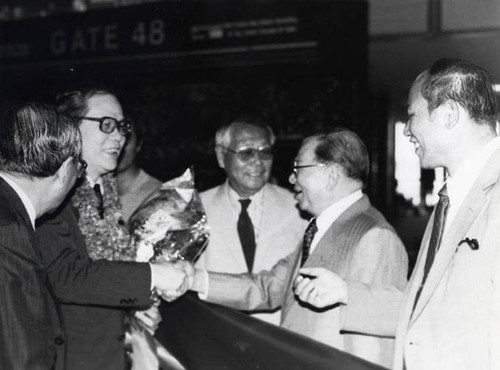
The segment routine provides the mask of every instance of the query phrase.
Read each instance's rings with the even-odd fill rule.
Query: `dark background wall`
[[[273,128],[278,138],[274,170],[275,181],[286,186],[293,158],[303,137],[314,132],[340,126],[351,128],[363,137],[372,151],[378,151],[381,143],[373,134],[367,100],[367,1],[263,2],[215,2],[164,2],[145,5],[32,18],[1,24],[0,43],[1,78],[0,97],[4,103],[19,97],[51,99],[60,90],[72,90],[83,81],[98,81],[109,85],[118,91],[127,114],[143,121],[149,131],[142,155],[142,162],[146,170],[163,180],[179,175],[186,167],[194,166],[198,188],[202,190],[221,182],[224,175],[217,167],[213,150],[213,137],[217,127],[243,114],[261,115]],[[373,157],[378,162],[383,156],[373,153]]]

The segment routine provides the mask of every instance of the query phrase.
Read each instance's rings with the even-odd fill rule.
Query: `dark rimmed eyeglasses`
[[[293,163],[292,172],[296,177],[298,169],[314,167],[323,167],[328,165],[326,163],[310,164],[303,165],[299,165],[294,161]]]
[[[272,147],[264,147],[256,149],[254,148],[246,148],[235,151],[235,150],[226,147],[222,147],[226,150],[234,154],[237,158],[243,162],[247,162],[251,160],[256,157],[262,160],[270,160],[273,158],[274,152]]]
[[[84,160],[80,158],[75,158],[77,165],[77,177],[80,178],[84,176],[86,168],[87,168],[87,162]]]
[[[107,134],[111,134],[116,128],[118,130],[119,134],[123,136],[127,136],[131,131],[133,121],[129,118],[125,118],[120,121],[112,117],[103,117],[99,118],[89,117],[79,117],[79,119],[92,121],[99,122],[99,129],[103,132]]]

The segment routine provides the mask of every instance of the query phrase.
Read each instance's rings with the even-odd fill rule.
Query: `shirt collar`
[[[230,186],[228,181],[226,181],[226,183],[227,193],[232,204],[239,207],[239,206],[240,205],[239,200],[243,198]],[[263,188],[258,191],[258,192],[247,198],[251,200],[250,206],[257,204],[260,204],[263,198],[264,191],[265,185]]]
[[[316,223],[319,231],[328,229],[333,222],[346,210],[353,204],[357,201],[362,198],[363,194],[361,189],[359,189],[329,206],[329,207],[322,212],[317,218]]]
[[[16,192],[24,206],[28,214],[31,223],[34,230],[35,228],[36,212],[34,207],[32,203],[27,195],[15,181],[15,180],[6,173],[0,172],[0,177],[4,179],[11,188]]]
[[[98,185],[99,183],[100,187],[101,194],[103,194],[104,190],[103,183],[103,179],[104,178],[100,177],[95,181],[90,178],[91,177],[86,176],[86,179],[92,189],[97,183]]]
[[[477,179],[483,167],[491,156],[500,146],[500,137],[496,137],[485,145],[485,146],[475,153],[461,166],[460,166],[454,177],[449,177],[446,184],[447,184],[448,195],[450,199],[450,206],[456,205],[461,203]]]

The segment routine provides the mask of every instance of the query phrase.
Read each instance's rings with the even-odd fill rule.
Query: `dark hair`
[[[338,128],[326,133],[315,135],[309,138],[317,141],[315,152],[316,159],[321,163],[335,163],[341,166],[348,177],[365,183],[368,177],[369,171],[369,158],[367,148],[357,134],[345,128]]]
[[[74,119],[58,114],[54,105],[35,102],[30,102],[11,107],[2,112],[0,120],[0,170],[7,172],[18,173],[33,177],[41,178],[54,175],[66,159],[70,157],[79,158],[81,150],[81,141],[80,132]]]
[[[452,100],[458,103],[467,111],[471,118],[479,124],[487,124],[495,129],[496,117],[496,99],[491,78],[486,70],[479,66],[469,61],[458,59],[440,59],[419,75],[412,86],[420,87],[420,92],[428,104],[429,114],[447,100]]]
[[[88,111],[88,100],[97,95],[112,95],[118,98],[116,92],[105,86],[95,83],[87,84],[82,86],[77,90],[60,93],[56,96],[56,103],[58,111],[61,114],[76,118],[82,117],[86,115]]]
[[[136,139],[136,146],[138,146],[142,144],[146,135],[148,134],[148,130],[146,129],[145,124],[141,119],[134,119],[133,122],[132,126],[132,130],[135,135]]]

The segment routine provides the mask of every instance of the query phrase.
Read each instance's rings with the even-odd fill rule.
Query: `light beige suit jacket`
[[[315,309],[298,302],[293,294],[292,285],[299,268],[301,251],[296,251],[278,262],[272,270],[253,276],[246,275],[209,274],[209,283],[208,300],[243,310],[275,307],[282,306],[282,321],[281,326],[337,348],[379,364],[389,367],[393,354],[393,339],[362,335],[343,331],[343,305],[321,310]],[[391,286],[396,290],[403,291],[406,285],[407,267],[407,256],[404,246],[393,229],[379,212],[371,206],[368,198],[364,196],[350,207],[332,224],[309,257],[305,266],[324,267],[337,273],[346,279],[370,285]]]
[[[257,273],[263,270],[270,270],[276,262],[296,250],[301,246],[303,234],[307,225],[307,221],[300,217],[295,201],[291,192],[281,187],[271,184],[266,184],[263,189],[262,199],[263,209],[257,238],[253,272]],[[237,215],[235,215],[230,202],[228,184],[226,183],[201,193],[200,196],[205,209],[210,230],[209,244],[197,262],[195,267],[216,272],[241,273],[248,271],[239,237],[237,231]],[[253,316],[276,325],[280,323],[280,311],[275,309],[262,312],[253,312]]]
[[[397,334],[397,342],[394,369],[402,369],[404,358],[407,370],[422,369],[500,369],[500,181],[500,150],[497,150],[487,163],[467,196],[449,228],[444,236],[422,292],[412,315],[412,311],[416,293],[421,282],[433,220],[432,215],[425,232],[417,262],[401,309]],[[466,243],[461,243],[465,238],[476,239],[480,249],[474,250]]]
[[[449,370],[475,370],[500,369],[500,158],[500,148],[489,159],[445,234],[416,307],[413,312],[415,297],[421,283],[434,216],[431,216],[422,241],[416,265],[405,294],[380,287],[373,289],[357,284],[351,284],[349,288],[349,304],[345,307],[350,311],[346,323],[347,328],[356,328],[364,333],[391,334],[397,328],[395,355],[393,369],[400,370],[405,366],[407,370],[426,370],[430,369]],[[475,239],[480,247],[475,250],[462,241],[466,238]],[[360,320],[359,315],[364,309],[366,315]],[[377,309],[367,309],[367,303]]]

